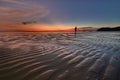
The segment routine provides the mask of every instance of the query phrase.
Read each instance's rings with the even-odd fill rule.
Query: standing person
[[[75,36],[76,38],[77,28],[77,27],[74,28]]]

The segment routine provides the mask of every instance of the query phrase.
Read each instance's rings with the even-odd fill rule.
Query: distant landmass
[[[100,28],[96,31],[120,31],[120,26],[114,28],[106,27]]]

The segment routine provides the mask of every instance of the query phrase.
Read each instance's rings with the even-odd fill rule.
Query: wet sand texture
[[[59,33],[35,34],[24,34],[19,33],[12,35],[4,34],[0,34],[1,35],[0,40],[0,80],[120,80],[120,33],[118,32],[89,32],[85,33],[78,33],[75,39],[74,34],[68,33]]]

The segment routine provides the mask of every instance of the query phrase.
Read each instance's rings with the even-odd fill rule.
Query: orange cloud
[[[20,1],[14,0],[1,0],[0,3],[1,1],[5,3],[14,4],[18,5],[19,6],[5,5],[0,5],[0,27],[3,26],[14,26],[12,25],[16,26],[23,21],[25,21],[32,20],[30,21],[34,20],[37,20],[43,18],[43,19],[46,18],[46,17],[49,13],[49,11],[44,8],[44,7],[40,5],[36,5],[29,3],[24,2],[26,1],[22,1],[18,0]]]
[[[0,5],[0,28],[1,28],[0,30],[15,30],[30,31],[38,31],[53,30],[65,30],[70,28],[71,27],[67,27],[63,25],[60,24],[63,24],[59,21],[60,20],[53,17],[51,19],[50,15],[50,11],[48,10],[43,6],[36,4],[34,4],[32,3],[19,0],[1,0],[2,2],[11,4],[11,5],[5,5]],[[37,21],[37,23],[33,24],[23,25],[22,22],[26,22],[27,21]],[[18,5],[16,6],[12,6],[12,3],[13,4]]]

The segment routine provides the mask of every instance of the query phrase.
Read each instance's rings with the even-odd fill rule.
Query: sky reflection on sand
[[[89,79],[95,80],[93,79],[105,80],[109,78],[111,80],[117,80],[118,78],[120,66],[119,67],[120,61],[120,49],[119,51],[120,45],[120,33],[118,32],[82,32],[77,34],[76,39],[74,34],[72,33],[41,33],[37,32],[23,33],[20,32],[16,33],[6,33],[2,32],[4,33],[0,33],[0,65],[0,79],[3,80],[10,80],[8,79],[17,80],[80,80],[78,79],[85,80],[91,80]]]

